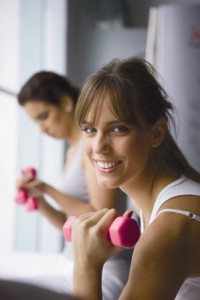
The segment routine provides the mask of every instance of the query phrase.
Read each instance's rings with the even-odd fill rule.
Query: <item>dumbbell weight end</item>
[[[140,236],[140,229],[138,224],[136,220],[129,217],[119,216],[114,220],[109,228],[108,233],[108,238],[113,245],[124,248],[133,248],[137,242]],[[72,231],[71,226],[73,222],[76,218],[76,216],[70,216],[65,223],[63,227],[63,231],[64,235],[66,241],[71,241],[71,237]]]

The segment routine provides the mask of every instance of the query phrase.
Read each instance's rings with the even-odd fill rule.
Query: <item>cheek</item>
[[[133,154],[139,164],[145,165],[147,162],[149,158],[150,154],[150,150],[151,148],[149,144],[148,140],[141,140],[139,139],[133,150]]]
[[[85,152],[87,156],[91,156],[90,155],[92,152],[92,139],[88,139],[87,137],[83,137],[84,148],[84,152]]]
[[[55,127],[59,126],[60,122],[61,124],[61,119],[58,114],[52,114],[49,119],[48,122],[49,120],[49,125]]]
[[[121,154],[123,156],[127,157],[135,150],[133,150],[135,147],[133,141],[128,140],[121,138],[122,139],[117,139],[113,141],[112,142],[112,150],[119,154],[119,155]]]
[[[119,147],[117,148],[122,150],[124,155],[128,158],[135,161],[135,160],[139,162],[141,160],[146,160],[148,157],[150,149],[150,147],[148,139],[144,138],[141,133],[141,135],[135,136],[131,139],[125,142],[120,145],[120,149]]]

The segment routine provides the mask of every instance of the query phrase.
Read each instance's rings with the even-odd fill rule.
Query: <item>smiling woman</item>
[[[98,181],[101,186],[112,188],[120,187],[131,198],[141,217],[142,234],[134,250],[128,281],[118,299],[125,300],[161,300],[198,300],[200,292],[200,245],[198,237],[200,233],[200,174],[190,166],[175,141],[170,130],[173,123],[173,106],[169,101],[166,93],[156,79],[157,73],[149,63],[139,58],[132,58],[125,60],[113,60],[93,75],[89,77],[82,89],[76,109],[76,119],[83,132],[83,137],[86,154],[93,166]],[[102,300],[101,281],[101,273],[104,265],[108,258],[120,252],[119,248],[108,244],[105,238],[109,225],[114,219],[116,214],[115,210],[111,209],[83,215],[76,219],[72,226],[72,237],[75,261],[74,276],[74,294],[84,300]],[[190,217],[195,215],[195,220]]]

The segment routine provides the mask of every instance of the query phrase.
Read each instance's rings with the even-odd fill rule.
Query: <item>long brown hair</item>
[[[106,65],[96,73],[89,77],[85,83],[80,94],[75,113],[75,118],[80,126],[81,125],[89,111],[92,116],[94,121],[102,104],[104,99],[108,99],[108,105],[116,117],[126,123],[141,129],[154,125],[161,117],[167,120],[168,127],[166,136],[163,142],[160,146],[158,150],[160,154],[160,163],[164,162],[173,170],[190,178],[200,182],[200,174],[193,168],[190,165],[176,143],[172,135],[171,130],[175,135],[175,122],[173,116],[173,105],[169,100],[167,94],[157,79],[157,73],[150,63],[142,59],[136,57],[123,60],[115,59]]]

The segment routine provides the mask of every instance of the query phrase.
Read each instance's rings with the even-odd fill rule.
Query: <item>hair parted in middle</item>
[[[88,78],[85,83],[81,91],[75,112],[75,119],[80,126],[90,113],[90,120],[94,125],[103,102],[106,101],[108,106],[116,117],[118,119],[130,126],[133,126],[141,130],[144,130],[155,124],[160,118],[165,118],[167,127],[166,135],[160,146],[155,150],[160,159],[160,166],[164,161],[173,169],[182,174],[186,175],[190,178],[200,181],[199,173],[190,166],[185,157],[174,140],[173,136],[176,132],[175,122],[173,116],[174,108],[168,97],[167,93],[161,85],[158,80],[159,75],[151,64],[143,59],[135,57],[125,59],[114,59]]]

